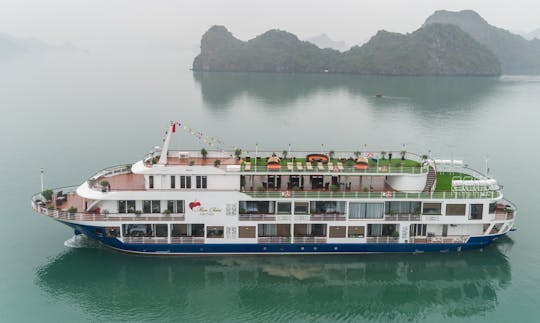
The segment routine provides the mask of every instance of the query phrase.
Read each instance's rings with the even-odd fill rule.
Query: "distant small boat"
[[[374,95],[378,98],[381,98],[383,96],[382,93],[378,92]]]

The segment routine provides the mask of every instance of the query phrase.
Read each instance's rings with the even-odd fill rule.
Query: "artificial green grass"
[[[401,167],[399,166],[408,167],[420,167],[420,163],[416,161],[407,159],[401,161],[401,157],[396,159],[392,159],[391,164],[389,159],[379,159],[378,164],[380,166],[384,166]],[[288,162],[293,162],[295,167],[297,162],[300,162],[304,168],[306,164],[306,158],[295,158],[294,163],[290,157],[285,159],[281,158],[280,166],[286,167]],[[341,161],[345,167],[351,167],[355,165],[355,160],[347,160],[343,161],[334,158],[330,160],[334,165]],[[267,164],[266,158],[262,158],[256,162],[255,158],[251,158],[251,162],[252,166],[260,166],[265,167]],[[370,159],[368,161],[368,165],[373,167],[378,166],[376,162]]]
[[[454,179],[471,178],[471,176],[470,175],[458,172],[438,172],[437,175],[437,179],[435,191],[451,191],[452,189],[452,180]]]

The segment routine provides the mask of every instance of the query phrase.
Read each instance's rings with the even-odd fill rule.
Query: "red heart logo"
[[[189,206],[192,211],[195,207],[201,206],[201,203],[197,201],[193,201],[195,202],[191,202],[190,201]]]

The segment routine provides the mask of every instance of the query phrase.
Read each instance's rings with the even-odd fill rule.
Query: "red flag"
[[[172,126],[172,133],[175,133],[176,131],[176,123],[173,123]]]

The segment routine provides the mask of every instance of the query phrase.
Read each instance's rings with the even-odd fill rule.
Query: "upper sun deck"
[[[349,174],[382,174],[386,175],[397,174],[427,174],[430,166],[426,162],[426,156],[420,156],[413,153],[404,153],[402,157],[390,159],[387,155],[399,156],[401,152],[378,153],[376,157],[372,154],[363,155],[352,151],[339,151],[326,153],[314,153],[306,151],[291,151],[283,152],[279,157],[274,151],[258,151],[255,156],[247,154],[239,154],[235,156],[225,153],[214,151],[174,151],[168,150],[166,162],[162,162],[162,153],[158,151],[146,155],[142,162],[145,167],[161,172],[167,172],[167,168],[185,169],[189,167],[197,168],[202,167],[213,167],[222,171],[247,174],[261,173],[280,174],[300,173],[305,174],[313,173],[315,174],[328,173],[328,175]]]

